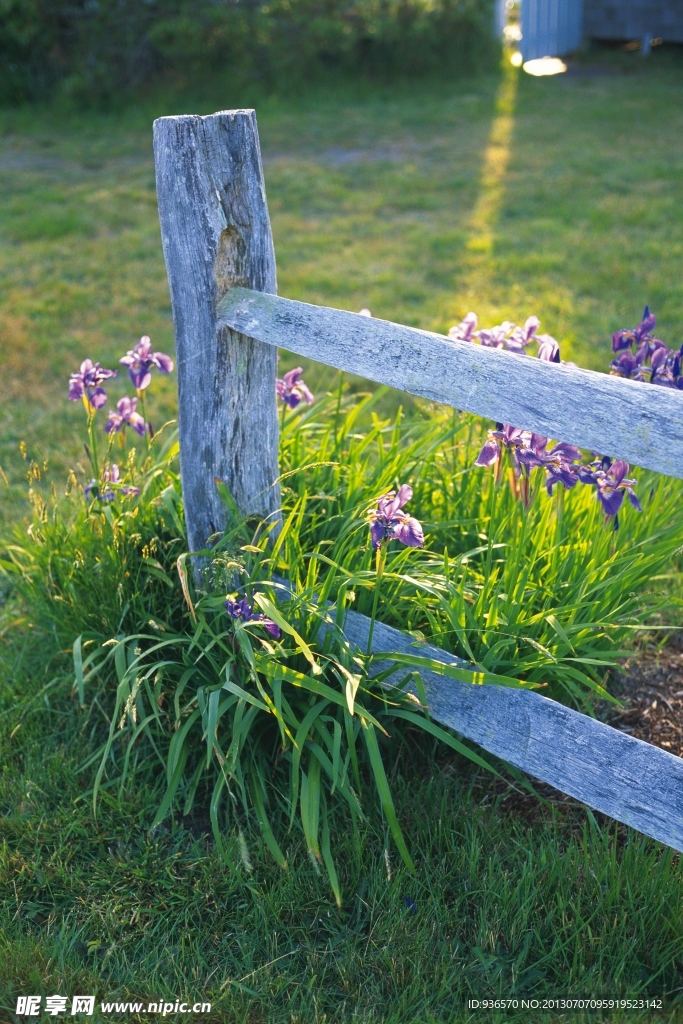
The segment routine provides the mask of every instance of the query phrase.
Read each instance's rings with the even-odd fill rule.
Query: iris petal
[[[624,493],[623,490],[615,490],[611,491],[603,490],[599,490],[598,495],[604,510],[607,516],[615,516],[619,511],[623,502]]]
[[[493,439],[488,439],[484,445],[475,463],[476,466],[484,467],[492,465],[500,456],[500,449],[497,441]]]
[[[410,517],[405,521],[397,523],[394,527],[394,537],[406,546],[420,548],[424,547],[424,538],[423,529],[419,521],[414,518]]]
[[[375,550],[379,548],[385,535],[385,527],[377,520],[370,525],[370,530],[372,546]]]

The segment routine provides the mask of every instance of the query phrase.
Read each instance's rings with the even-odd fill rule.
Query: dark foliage
[[[309,79],[330,69],[376,75],[412,75],[436,72],[451,76],[471,70],[493,54],[491,0],[307,0],[53,0],[0,0],[0,98],[10,102],[43,98],[56,92],[89,102],[111,101],[164,79],[182,84],[226,69],[238,80],[258,80],[271,89],[286,82]]]

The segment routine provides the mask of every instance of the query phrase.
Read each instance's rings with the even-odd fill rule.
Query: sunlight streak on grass
[[[515,121],[515,112],[519,75],[518,69],[505,59],[502,66],[502,76],[495,103],[495,114],[484,156],[480,182],[480,193],[469,222],[466,250],[460,276],[459,299],[456,307],[464,314],[470,308],[472,297],[479,301],[482,297],[490,276],[490,261],[493,250],[497,224],[505,189],[505,181],[511,154],[511,144]]]

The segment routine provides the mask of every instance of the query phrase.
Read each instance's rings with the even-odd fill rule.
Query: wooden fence
[[[215,489],[214,478],[223,479],[244,514],[279,517],[278,428],[275,385],[277,347],[429,399],[611,455],[683,479],[683,395],[663,388],[527,358],[376,319],[277,297],[275,260],[254,110],[235,110],[207,116],[163,117],[154,123],[154,141],[160,223],[172,302],[177,347],[181,472],[190,550],[201,551],[210,535],[226,527],[226,510]],[[432,717],[540,780],[683,852],[683,760],[530,691],[462,683],[433,672],[421,672]],[[373,636],[372,652],[411,650],[442,663],[471,668],[451,655],[378,623]],[[345,634],[363,649],[368,641],[369,619],[348,611]]]

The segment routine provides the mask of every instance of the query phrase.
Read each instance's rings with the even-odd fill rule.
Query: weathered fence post
[[[158,201],[163,247],[171,295],[177,351],[179,402],[180,463],[190,551],[203,549],[210,535],[227,527],[228,514],[213,481],[218,477],[226,484],[240,510],[247,515],[277,517],[280,504],[278,477],[278,424],[275,390],[277,349],[218,324],[216,304],[233,285],[276,294],[276,264],[266,200],[255,111],[238,109],[205,116],[168,116],[154,122],[154,147]]]

